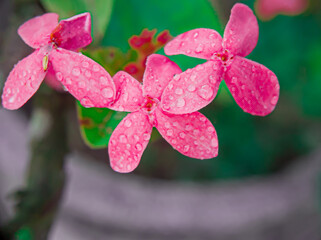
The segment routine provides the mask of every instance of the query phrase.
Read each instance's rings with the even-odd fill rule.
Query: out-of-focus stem
[[[65,157],[68,151],[67,144],[65,113],[66,111],[66,96],[51,90],[39,93],[34,96],[34,106],[32,115],[30,131],[31,139],[30,150],[30,164],[29,164],[26,185],[25,189],[15,194],[18,200],[16,215],[5,225],[4,231],[10,238],[14,235],[25,234],[24,231],[31,235],[33,239],[46,239],[52,223],[56,214],[63,192],[65,180],[65,173],[64,169]]]

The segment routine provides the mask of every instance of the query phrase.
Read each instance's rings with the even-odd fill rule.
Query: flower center
[[[156,108],[159,102],[157,99],[152,98],[148,96],[144,98],[146,99],[145,100],[141,108],[143,108],[141,109],[149,114],[153,112]]]
[[[228,50],[224,50],[223,52],[215,53],[213,54],[212,59],[220,59],[224,66],[226,66],[230,65],[234,58],[235,57],[231,54],[230,54]]]
[[[57,48],[60,45],[61,41],[61,36],[60,32],[62,28],[61,24],[58,24],[56,28],[54,29],[50,35],[50,40]]]

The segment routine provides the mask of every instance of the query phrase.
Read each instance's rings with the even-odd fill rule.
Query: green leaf
[[[210,28],[222,32],[222,27],[217,14],[208,0],[174,0],[176,1],[170,0],[119,0],[115,1],[113,11],[109,25],[101,45],[120,47],[125,53],[129,48],[127,41],[131,36],[140,34],[143,29],[157,29],[158,33],[164,30],[169,30],[170,34],[174,37],[189,30],[197,28]],[[177,62],[181,68],[185,69],[189,67],[193,67],[197,64],[204,62],[203,60],[181,56],[170,56],[171,59]]]
[[[124,117],[128,114],[127,113],[121,112],[116,112],[112,110],[105,108],[84,108],[77,100],[77,106],[79,123],[82,137],[87,145],[92,148],[104,148],[108,146],[109,139],[113,131]]]
[[[69,1],[61,0],[41,0],[42,5],[43,4],[47,11],[54,12],[59,14],[60,18],[68,18],[74,15],[85,12],[90,12],[92,16],[93,22],[93,28],[94,38],[99,41],[103,37],[109,22],[112,11],[113,4],[114,0],[73,0]]]

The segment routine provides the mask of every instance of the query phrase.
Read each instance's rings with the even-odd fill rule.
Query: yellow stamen
[[[48,55],[46,55],[43,57],[42,64],[44,71],[46,71],[48,67],[48,62],[49,60]]]

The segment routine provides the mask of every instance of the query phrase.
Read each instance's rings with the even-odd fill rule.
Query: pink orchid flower
[[[211,123],[205,116],[198,112],[180,115],[165,113],[161,102],[163,91],[175,74],[181,73],[180,68],[173,62],[163,55],[153,54],[147,58],[146,67],[143,78],[143,85],[130,75],[122,71],[118,72],[113,78],[118,92],[115,103],[111,108],[115,110],[131,112],[126,116],[116,128],[112,134],[109,143],[108,148],[111,166],[115,171],[124,173],[133,171],[138,165],[142,155],[149,141],[153,127],[156,127],[159,132],[168,143],[175,149],[181,153],[192,158],[207,159],[217,156],[218,152],[218,142],[215,129]]]
[[[167,112],[181,114],[193,112],[198,110],[210,103],[216,95],[220,83],[223,77],[236,102],[244,111],[254,115],[264,116],[272,112],[278,100],[279,94],[279,85],[278,80],[274,73],[262,65],[244,58],[255,48],[258,38],[258,25],[257,20],[250,8],[243,4],[235,4],[231,11],[231,15],[226,27],[223,39],[216,30],[202,28],[189,31],[180,35],[175,38],[165,46],[165,51],[166,55],[184,54],[188,56],[200,58],[209,60],[206,63],[199,65],[180,74],[176,75],[164,91],[162,102],[163,107]]]
[[[274,17],[279,14],[290,15],[296,15],[300,14],[306,10],[308,6],[309,2],[308,0],[281,0],[283,1],[277,0],[258,0],[255,2],[255,6],[256,12],[261,19],[267,20],[271,19]]]
[[[101,107],[105,107],[115,99],[115,86],[109,74],[97,63],[80,53],[73,52],[90,44],[92,40],[91,35],[91,18],[89,13],[80,14],[68,19],[63,20],[58,23],[58,15],[54,13],[48,13],[31,19],[19,27],[18,33],[25,43],[36,50],[17,64],[10,73],[6,81],[2,97],[2,103],[5,108],[10,109],[18,109],[36,92],[48,72],[55,73],[56,79],[76,98],[85,106],[90,107],[94,106]]]

